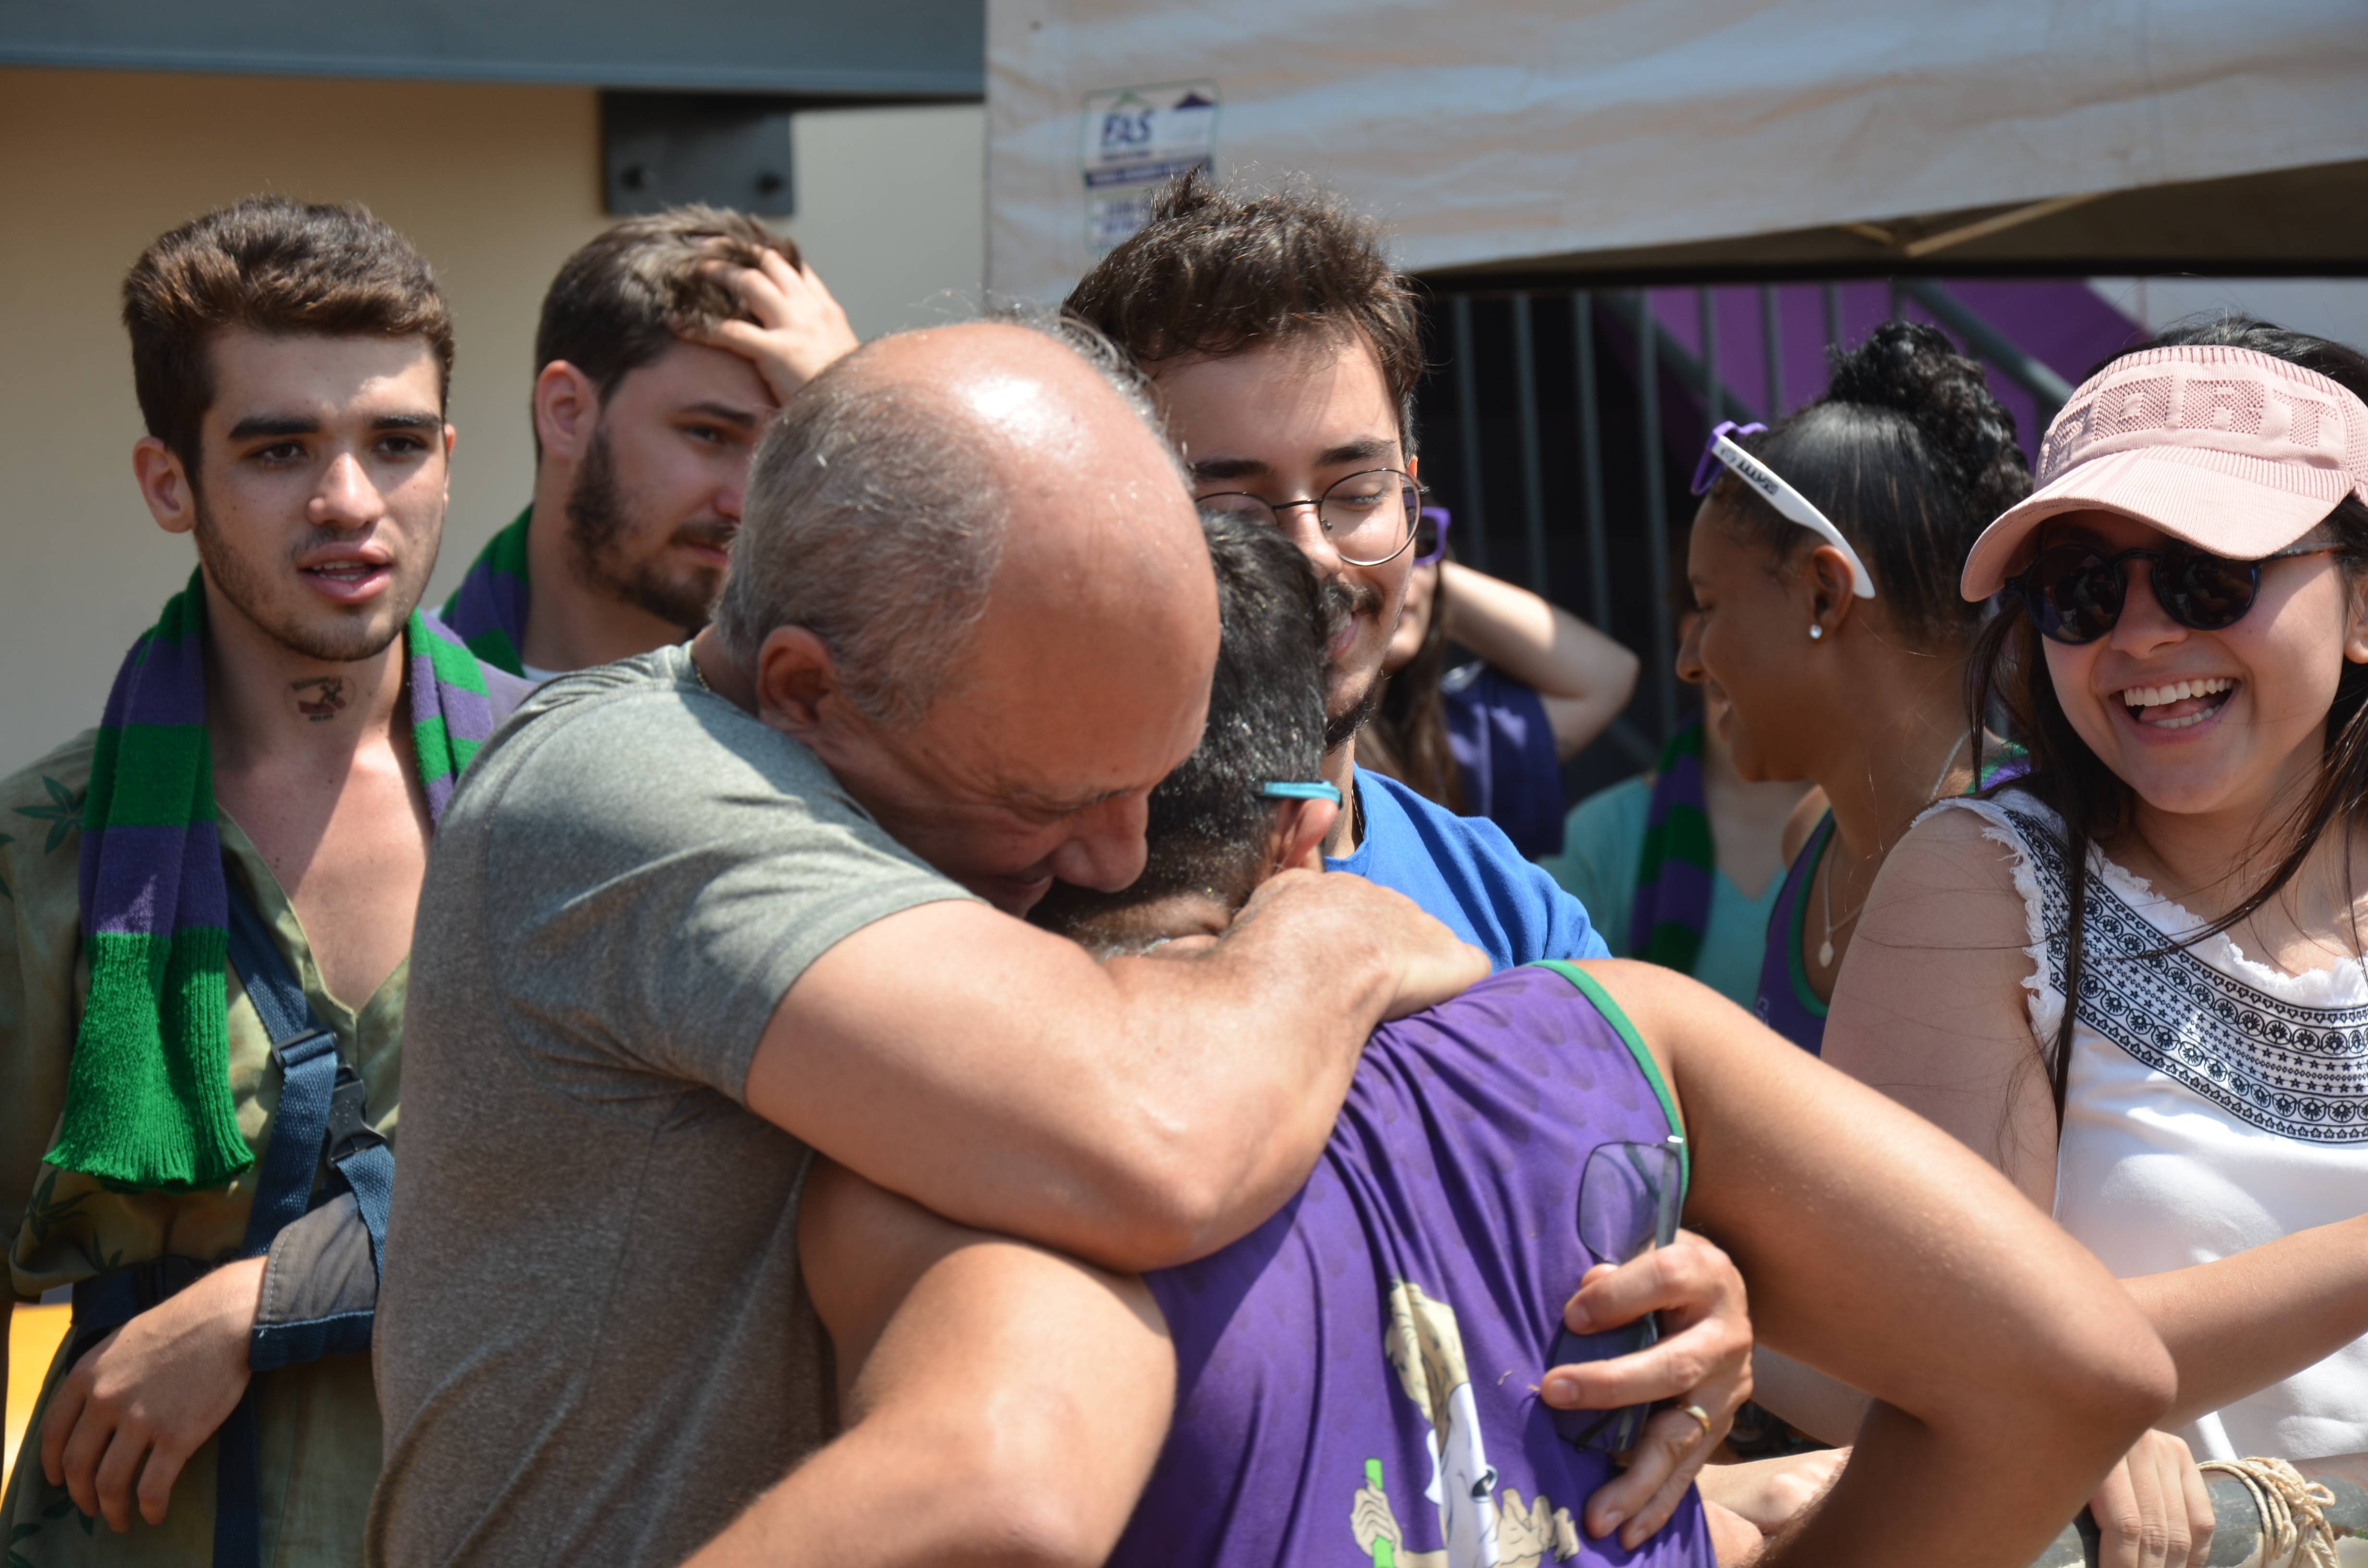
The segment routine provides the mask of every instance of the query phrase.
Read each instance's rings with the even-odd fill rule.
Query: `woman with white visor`
[[[1827,1026],[1826,1060],[1897,1097],[1985,1154],[2127,1282],[2177,1358],[2180,1394],[2165,1425],[2109,1478],[2095,1507],[2117,1563],[2202,1562],[2210,1513],[2188,1455],[2218,1460],[2261,1455],[2360,1480],[2368,1430],[2368,358],[2340,345],[2239,318],[2173,332],[2107,362],[2078,390],[2046,434],[2036,492],[1989,526],[1965,561],[1964,597],[2005,601],[1976,651],[1967,724],[2003,710],[2029,769],[1999,787],[1933,808],[1893,853],[1869,901]]]
[[[1762,1020],[1804,1049],[1817,1052],[1832,988],[1883,858],[1937,794],[1971,786],[1976,748],[1962,717],[1964,668],[1981,618],[1955,591],[1964,556],[1987,521],[2028,494],[2030,479],[2010,415],[1987,391],[1983,370],[1931,327],[1894,321],[1836,361],[1827,392],[1763,432],[1721,426],[1704,454],[1694,489],[1705,496],[1691,534],[1687,573],[1699,609],[1678,656],[1678,674],[1711,688],[1733,766],[1744,779],[1814,780],[1783,846],[1790,869],[1774,903],[1757,998]]]

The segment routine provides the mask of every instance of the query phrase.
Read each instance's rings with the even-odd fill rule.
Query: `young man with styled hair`
[[[429,840],[459,774],[524,684],[482,667],[450,631],[417,608],[437,553],[449,493],[451,317],[427,265],[399,234],[363,210],[257,197],[198,219],[152,244],[125,280],[123,311],[144,426],[131,465],[157,526],[193,538],[198,568],[126,657],[97,726],[0,784],[0,820],[45,819],[47,831],[0,838],[0,1212],[22,1217],[8,1253],[13,1300],[71,1296],[74,1323],[49,1378],[4,1506],[12,1563],[355,1563],[379,1457],[379,1421],[368,1351],[400,1075],[407,952]]]
[[[1323,844],[1326,869],[1355,873],[1399,892],[1488,954],[1493,967],[1609,956],[1584,908],[1486,819],[1462,817],[1356,762],[1358,732],[1375,707],[1409,581],[1419,495],[1412,425],[1414,391],[1424,367],[1417,307],[1408,283],[1383,256],[1377,228],[1322,193],[1295,184],[1260,196],[1219,189],[1196,170],[1161,192],[1144,228],[1099,264],[1072,291],[1064,309],[1106,333],[1143,367],[1187,462],[1201,506],[1236,512],[1281,529],[1301,546],[1321,579],[1335,630],[1327,644],[1322,778],[1341,791],[1341,808]],[[1690,1399],[1711,1417],[1707,1432],[1674,1411],[1654,1418],[1647,1443],[1687,1476],[1704,1460],[1745,1396],[1748,1380],[1707,1376]],[[1670,1282],[1662,1308],[1708,1313],[1735,1274],[1724,1260]]]
[[[1329,868],[1355,872],[1406,893],[1504,967],[1542,959],[1596,959],[1609,952],[1582,907],[1486,819],[1459,817],[1393,778],[1357,766],[1357,736],[1383,689],[1383,668],[1408,588],[1419,494],[1412,421],[1414,389],[1425,368],[1412,290],[1382,255],[1376,227],[1323,194],[1293,185],[1255,197],[1219,188],[1196,170],[1161,192],[1144,228],[1103,259],[1071,292],[1064,308],[1110,335],[1142,364],[1189,463],[1201,504],[1242,511],[1282,529],[1304,548],[1341,614],[1327,664],[1325,778],[1343,791],[1343,811],[1324,846]]]
[[[569,256],[545,294],[538,333],[532,408],[538,466],[531,503],[484,547],[443,613],[482,660],[534,680],[675,642],[704,624],[722,582],[739,520],[750,455],[766,424],[796,389],[856,344],[845,314],[791,242],[745,213],[689,205],[618,224]]]

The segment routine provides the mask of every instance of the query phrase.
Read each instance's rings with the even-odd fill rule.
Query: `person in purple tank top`
[[[1930,326],[1891,321],[1836,360],[1827,392],[1769,426],[1721,425],[1707,442],[1692,487],[1703,499],[1689,542],[1688,576],[1698,608],[1678,655],[1678,674],[1722,696],[1722,734],[1742,778],[1814,780],[1785,835],[1789,872],[1770,919],[1756,1007],[1761,1021],[1814,1055],[1820,1049],[1831,992],[1884,855],[1932,800],[1970,788],[1978,744],[1963,724],[1961,690],[1981,609],[1952,591],[1964,554],[1987,521],[2029,493],[2030,475],[2010,414],[1987,391],[1984,370]]]
[[[1302,1191],[1265,1225],[1199,1262],[1130,1280],[951,1223],[826,1163],[810,1177],[798,1222],[807,1285],[837,1346],[848,1431],[692,1561],[700,1568],[757,1561],[791,1545],[833,1561],[940,1562],[956,1546],[995,1562],[1247,1568],[1267,1563],[1440,1568],[1576,1562],[1702,1568],[1752,1552],[1761,1568],[1895,1562],[1911,1521],[1921,1563],[2021,1568],[2060,1528],[2105,1466],[2171,1395],[2166,1354],[2103,1272],[1967,1151],[1770,1036],[1714,992],[1650,965],[1606,960],[1520,966],[1373,1034],[1335,1132]],[[1611,1444],[1543,1403],[1540,1386],[1568,1379],[1588,1413],[1626,1406],[1648,1383],[1652,1353],[1605,1363],[1606,1341],[1567,1351],[1551,1301],[1561,1281],[1585,1270],[1577,1327],[1600,1334],[1634,1318],[1655,1257],[1608,1267],[1668,1233],[1681,1202],[1687,1221],[1734,1240],[1774,1339],[1879,1394],[1852,1460],[1817,1505],[1762,1533],[1683,1486],[1666,1522],[1606,1518],[1591,1501],[1618,1469]],[[1338,804],[1313,776],[1322,729],[1314,585],[1285,540],[1257,528],[1212,533],[1227,628],[1203,745],[1151,796],[1148,867],[1124,893],[1056,892],[1041,919],[1102,953],[1195,955],[1268,878],[1316,854]],[[1242,635],[1302,602],[1304,640]],[[932,1526],[953,1511],[985,1523],[956,1543]],[[1679,1409],[1652,1417],[1703,1435],[1707,1418]],[[1003,1491],[984,1503],[965,1490],[991,1474]],[[1228,680],[1245,657],[1268,679]]]

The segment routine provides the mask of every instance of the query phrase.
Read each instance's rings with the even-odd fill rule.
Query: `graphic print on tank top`
[[[1689,1494],[1669,1524],[1634,1551],[1586,1538],[1576,1521],[1588,1496],[1618,1473],[1609,1455],[1565,1441],[1537,1392],[1561,1329],[1560,1307],[1593,1259],[1580,1239],[1580,1195],[1590,1157],[1611,1146],[1674,1147],[1684,1156],[1673,1103],[1644,1043],[1590,975],[1556,963],[1503,971],[1440,1006],[1383,1026],[1371,1039],[1333,1134],[1304,1189],[1263,1226],[1202,1261],[1144,1277],[1166,1318],[1178,1369],[1175,1421],[1111,1568],[1549,1568],[1555,1564],[1714,1568],[1698,1499]],[[1650,1206],[1638,1205],[1636,1233],[1652,1233]]]
[[[1383,1460],[1366,1460],[1366,1484],[1355,1494],[1349,1522],[1359,1551],[1369,1557],[1391,1559],[1392,1568],[1464,1568],[1484,1563],[1520,1568],[1572,1558],[1578,1551],[1578,1534],[1568,1506],[1558,1506],[1541,1493],[1526,1511],[1520,1506],[1520,1493],[1508,1487],[1501,1514],[1495,1494],[1497,1472],[1490,1464],[1459,1324],[1452,1307],[1430,1297],[1419,1285],[1401,1280],[1392,1286],[1383,1351],[1407,1398],[1430,1425],[1431,1473],[1422,1497],[1436,1508],[1443,1551],[1403,1551],[1397,1547],[1406,1538],[1387,1494]]]

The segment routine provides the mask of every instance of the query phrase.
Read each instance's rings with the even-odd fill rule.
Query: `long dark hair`
[[[2012,740],[2027,753],[2027,771],[1984,792],[2020,789],[2047,806],[2062,820],[2067,886],[2063,1015],[2044,1060],[2059,1129],[2065,1111],[2073,1033],[2087,962],[2083,928],[2090,888],[2089,848],[2127,828],[2135,816],[2135,791],[2092,753],[2072,726],[2053,685],[2039,636],[2026,614],[2011,608],[1985,628],[1967,667],[1967,713],[1978,738],[1987,718],[2002,716]],[[2141,958],[2157,959],[2233,927],[2262,908],[2300,873],[2323,830],[2368,808],[2368,667],[2346,664],[2330,712],[2321,774],[2279,830],[2285,847],[2269,876],[2226,916]],[[2232,347],[2260,352],[2313,370],[2368,401],[2368,356],[2328,340],[2278,327],[2248,315],[2232,315],[2209,322],[2174,326],[2153,339],[2111,356],[2089,371],[2092,376],[2128,354],[2154,348],[2195,345]],[[2368,574],[2368,506],[2348,495],[2326,520],[2335,535],[2337,559],[2354,580]]]
[[[1460,815],[1465,812],[1465,798],[1449,740],[1443,689],[1449,644],[1444,630],[1447,586],[1443,565],[1452,553],[1442,555],[1424,637],[1415,656],[1395,674],[1382,677],[1386,683],[1381,699],[1359,739],[1358,763],[1395,778]]]
[[[1959,354],[1947,337],[1929,325],[1896,321],[1883,324],[1859,347],[1834,354],[1827,392],[1742,444],[1826,514],[1864,559],[1893,625],[1921,647],[1963,646],[1978,627],[1979,607],[1965,604],[1957,591],[1959,570],[1975,540],[1989,521],[2028,494],[2031,480],[2011,415],[1989,392],[1982,365]],[[1817,545],[1817,536],[1783,517],[1732,472],[1721,476],[1709,496],[1780,564]]]

